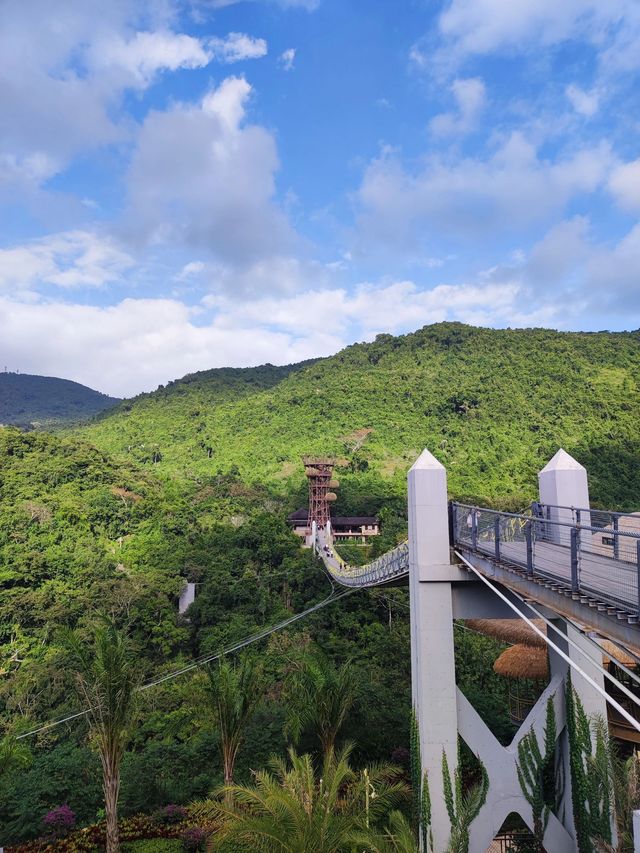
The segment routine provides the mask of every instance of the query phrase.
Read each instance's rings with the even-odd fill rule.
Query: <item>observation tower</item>
[[[337,499],[334,489],[339,486],[339,482],[333,478],[333,469],[336,463],[335,459],[331,457],[319,457],[303,456],[302,458],[305,468],[305,473],[309,482],[309,502],[308,529],[311,531],[314,520],[318,530],[325,528],[330,519],[330,504]]]

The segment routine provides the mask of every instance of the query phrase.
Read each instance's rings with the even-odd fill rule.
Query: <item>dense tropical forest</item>
[[[0,424],[15,424],[23,428],[42,427],[48,428],[56,425],[84,420],[115,405],[119,400],[72,381],[58,378],[8,372],[0,373]]]
[[[331,588],[319,566],[286,527],[286,515],[307,499],[302,453],[334,454],[339,460],[337,513],[379,513],[384,532],[365,552],[372,556],[406,536],[406,473],[423,446],[432,450],[448,468],[450,495],[512,509],[522,508],[535,497],[536,473],[561,445],[588,468],[593,504],[622,509],[640,505],[639,420],[640,333],[558,333],[546,330],[487,330],[446,322],[401,337],[379,336],[373,343],[353,345],[332,357],[294,366],[212,370],[191,375],[119,405],[89,423],[54,433],[0,428],[0,724],[2,732],[19,734],[82,709],[64,631],[73,630],[83,645],[92,646],[99,616],[126,633],[134,653],[136,684],[145,684],[228,647],[328,597]],[[321,658],[328,671],[348,664],[355,685],[353,702],[340,730],[339,743],[354,742],[349,762],[358,769],[383,761],[406,768],[410,739],[410,655],[406,591],[374,591],[352,594],[251,647],[244,660],[261,664],[265,689],[245,728],[234,777],[244,783],[295,740],[301,753],[318,749],[312,725],[293,724],[290,683],[302,660]],[[225,778],[214,705],[207,701],[209,672],[202,666],[141,692],[122,766],[120,813],[126,817],[201,800]],[[100,759],[87,738],[88,722],[82,716],[19,741],[29,753],[19,771],[0,777],[0,841],[15,843],[41,835],[46,813],[67,804],[82,825],[102,818]],[[459,626],[457,658],[460,685],[505,742],[511,736],[503,682],[490,668],[500,646]],[[177,601],[185,579],[196,583],[197,596],[186,618],[178,615]]]

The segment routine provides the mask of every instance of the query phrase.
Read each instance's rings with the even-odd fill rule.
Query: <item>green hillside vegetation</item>
[[[640,333],[559,333],[547,330],[489,330],[444,322],[401,337],[380,334],[374,343],[353,345],[334,356],[283,373],[280,380],[261,384],[258,373],[245,372],[246,382],[239,389],[235,372],[209,371],[125,403],[97,423],[82,430],[82,436],[118,457],[152,466],[161,478],[197,479],[237,469],[243,482],[266,484],[283,496],[300,494],[304,479],[299,457],[304,453],[334,454],[343,461],[338,508],[353,508],[389,495],[404,495],[407,469],[425,445],[447,466],[452,495],[521,507],[534,497],[537,471],[561,445],[589,468],[594,501],[617,507],[638,501],[640,482],[637,468],[640,358]]]
[[[5,372],[0,374],[0,424],[15,424],[25,427],[35,426],[49,427],[59,424],[85,420],[115,405],[120,401],[73,381],[58,378]]]
[[[211,654],[328,596],[330,588],[325,575],[286,527],[285,514],[305,502],[306,486],[300,455],[334,453],[340,460],[339,512],[380,512],[385,530],[368,551],[376,555],[406,535],[406,472],[424,445],[447,465],[451,495],[518,509],[535,497],[536,472],[561,445],[588,467],[593,503],[624,508],[640,506],[639,392],[640,334],[561,334],[543,330],[495,331],[442,323],[403,337],[380,336],[374,343],[351,346],[334,357],[300,365],[200,372],[122,404],[89,424],[57,435],[0,428],[0,732],[35,726],[78,710],[58,631],[66,625],[87,637],[98,613],[106,613],[131,632],[143,681],[171,671],[198,656]],[[409,745],[410,667],[407,591],[373,591],[353,594],[255,648],[265,661],[269,697],[251,723],[235,771],[241,785],[273,754],[285,755],[283,680],[295,657],[316,642],[334,663],[352,660],[359,677],[359,698],[342,735],[355,741],[354,766],[399,758]],[[143,694],[131,747],[123,762],[122,813],[127,815],[204,796],[223,779],[216,732],[202,700],[203,678],[196,673],[166,682]],[[37,836],[47,810],[67,802],[85,824],[94,820],[101,803],[98,759],[88,746],[82,718],[30,738],[33,763],[0,786],[0,842]],[[499,648],[495,641],[459,630],[457,650],[459,679],[463,689],[504,741],[510,736],[505,684],[490,668]],[[188,620],[177,616],[177,601],[185,578],[199,584]],[[316,747],[308,732],[298,745],[302,752]]]

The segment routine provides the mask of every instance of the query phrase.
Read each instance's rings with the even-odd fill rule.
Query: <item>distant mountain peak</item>
[[[0,425],[17,425],[25,427],[48,426],[57,424],[78,422],[88,419],[117,404],[119,400],[70,380],[53,377],[11,372],[0,373]]]

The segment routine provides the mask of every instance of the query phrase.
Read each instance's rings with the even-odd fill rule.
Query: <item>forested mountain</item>
[[[294,368],[265,368],[243,371],[207,371],[126,402],[95,424],[82,429],[82,436],[121,458],[148,464],[162,477],[203,477],[237,468],[243,481],[265,484],[284,496],[302,485],[301,453],[332,453],[344,459],[342,501],[353,490],[372,494],[403,494],[407,468],[425,445],[447,465],[451,491],[457,495],[521,505],[532,498],[536,472],[561,445],[589,468],[595,500],[618,506],[631,503],[639,494],[637,421],[640,408],[640,333],[560,333],[548,330],[490,330],[443,322],[401,337],[380,334],[374,343],[352,345],[336,355]]]
[[[113,398],[73,381],[52,377],[4,372],[0,374],[0,424],[16,424],[26,427],[36,425],[45,427],[65,422],[75,422],[89,418],[119,402],[118,398]]]
[[[339,459],[338,510],[381,513],[385,532],[370,550],[384,550],[406,534],[406,472],[422,448],[429,447],[448,467],[450,494],[517,509],[535,497],[536,472],[561,445],[588,467],[593,502],[611,507],[640,508],[640,333],[562,334],[544,330],[491,330],[441,323],[403,337],[379,336],[374,343],[353,345],[332,357],[289,367],[205,371],[120,404],[91,423],[56,434],[0,429],[0,730],[34,726],[78,710],[57,629],[70,625],[85,633],[100,612],[129,628],[137,648],[140,676],[149,680],[199,656],[215,652],[326,597],[329,588],[325,575],[285,526],[285,514],[306,500],[301,453],[335,454]],[[316,641],[333,661],[353,660],[361,680],[361,699],[344,732],[357,741],[356,761],[388,760],[393,750],[409,746],[410,660],[406,593],[373,591],[356,593],[259,646],[273,682],[268,701],[252,724],[239,759],[239,781],[285,746],[280,678],[297,651]],[[125,759],[122,795],[123,814],[203,796],[222,778],[212,721],[203,716],[199,675],[189,674],[145,692],[131,749]],[[98,758],[88,750],[83,719],[45,731],[31,740],[32,766],[11,779],[0,797],[0,839],[38,835],[44,812],[67,801],[83,821],[92,820],[101,804]],[[457,648],[460,682],[468,696],[504,739],[510,737],[505,684],[492,670],[496,642],[461,631]],[[177,615],[177,599],[185,577],[199,585],[188,621]]]

